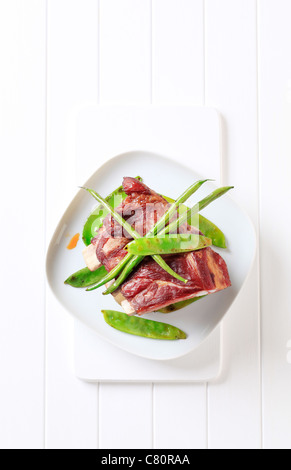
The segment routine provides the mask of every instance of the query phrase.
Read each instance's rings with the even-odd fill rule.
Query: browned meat
[[[175,279],[167,273],[156,263],[151,258],[147,258],[131,277],[131,278],[122,285],[119,293],[128,301],[127,305],[132,313],[145,314],[143,313],[159,310],[171,304],[196,297],[205,295],[219,291],[230,286],[230,281],[226,264],[220,255],[209,248],[187,254],[172,255],[165,258],[170,267],[175,271],[188,280],[187,285]]]
[[[230,281],[226,264],[222,258],[210,248],[194,252],[164,257],[173,270],[188,280],[187,285],[175,279],[167,273],[151,258],[146,258],[129,278],[113,296],[120,302],[128,313],[134,313],[143,314],[147,312],[158,310],[176,302],[216,292],[230,286]],[[134,178],[125,177],[123,181],[124,190],[128,196],[120,206],[116,209],[122,216],[140,235],[145,236],[170,206],[165,199]],[[124,230],[111,216],[107,216],[102,227],[91,243],[95,245],[98,259],[109,272],[128,254],[124,248],[131,238]],[[180,228],[180,232],[197,232],[197,230],[186,223]]]

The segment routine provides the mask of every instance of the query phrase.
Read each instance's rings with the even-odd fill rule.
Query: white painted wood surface
[[[279,0],[276,4],[269,0],[265,1],[260,0],[258,9],[259,69],[259,133],[260,179],[261,278],[262,327],[263,429],[263,444],[265,448],[291,448],[291,409],[289,402],[291,383],[291,364],[289,352],[291,335],[291,318],[290,273],[289,266],[291,255],[289,248],[283,243],[275,244],[274,240],[282,229],[288,233],[291,226],[290,218],[286,215],[291,195],[290,183],[291,169],[291,133],[291,58],[290,53],[291,33],[288,15],[290,18],[290,2],[286,0]],[[270,26],[277,39],[274,43],[270,37]]]
[[[29,0],[25,3],[17,0],[0,3],[0,140],[1,184],[0,188],[1,202],[1,243],[3,247],[1,277],[0,376],[1,399],[0,404],[0,446],[6,448],[23,448],[32,447],[41,448],[44,443],[44,376],[45,366],[44,347],[45,343],[44,330],[44,267],[45,245],[44,241],[45,221],[45,181],[46,141],[45,137],[46,101],[46,77],[45,73],[46,43],[45,25],[46,21],[45,1]],[[15,269],[19,269],[19,255],[25,270],[19,280],[15,279]],[[19,250],[13,255],[14,246],[19,246]],[[32,237],[31,226],[34,233]]]
[[[4,448],[77,448],[152,447],[235,448],[291,448],[290,361],[290,338],[289,252],[283,241],[275,244],[281,231],[277,226],[280,219],[289,228],[290,222],[283,212],[289,199],[291,99],[290,18],[291,4],[289,0],[84,0],[9,0],[0,3],[0,97],[0,149],[2,174],[1,199],[4,209],[1,240],[6,244],[1,280],[4,287],[1,297],[0,362],[1,371],[0,446]],[[78,106],[98,101],[104,103],[163,103],[178,102],[216,106],[221,113],[224,133],[222,180],[236,185],[235,198],[243,205],[260,231],[259,256],[242,298],[236,303],[223,323],[224,372],[217,383],[193,385],[112,384],[92,385],[77,380],[72,373],[73,322],[47,291],[45,296],[44,254],[45,246],[60,215],[73,194],[76,183],[75,167],[66,151],[70,125]],[[6,280],[15,279],[16,256],[10,254],[7,228],[21,227],[21,240],[25,241],[20,254],[29,274],[14,285]],[[167,412],[174,409],[178,398],[184,400],[179,419]],[[63,198],[55,201],[54,188],[62,186]],[[37,227],[32,241],[30,226]],[[13,216],[20,199],[22,208]],[[10,186],[19,190],[15,195]],[[136,402],[143,406],[131,406]]]
[[[98,3],[94,0],[74,0],[70,1],[58,0],[49,0],[47,12],[47,149],[48,156],[47,171],[47,244],[63,211],[63,204],[67,204],[75,193],[76,177],[74,163],[66,152],[68,131],[71,120],[75,113],[75,108],[92,101],[97,103],[98,95]],[[47,448],[95,448],[98,444],[98,389],[81,382],[74,376],[72,364],[73,334],[73,321],[58,304],[47,287],[46,314],[46,388],[45,405],[46,413],[45,444]],[[55,198],[61,191],[55,191],[56,186],[63,189],[61,200]]]
[[[258,229],[258,172],[257,117],[256,2],[252,0],[206,0],[205,19],[206,30],[205,51],[206,55],[205,88],[206,103],[220,110],[222,117],[223,144],[222,148],[223,156],[222,181],[227,184],[232,183],[235,187],[234,196],[247,211]],[[256,448],[261,446],[260,371],[260,348],[259,273],[257,260],[242,297],[235,303],[229,316],[223,321],[223,350],[224,374],[217,384],[209,386],[209,448]],[[242,429],[248,429],[248,433],[242,433]],[[221,433],[221,422],[225,424]],[[225,21],[226,11],[229,21]],[[232,400],[225,400],[228,395]]]

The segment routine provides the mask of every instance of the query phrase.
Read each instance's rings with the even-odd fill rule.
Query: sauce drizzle
[[[70,241],[67,247],[68,250],[72,250],[72,249],[76,248],[77,245],[80,237],[80,234],[78,233],[74,235]]]

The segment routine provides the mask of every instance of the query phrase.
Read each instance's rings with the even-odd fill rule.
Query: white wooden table
[[[288,237],[291,225],[287,204],[290,200],[291,116],[291,1],[285,0],[0,0],[0,141],[2,229],[0,357],[0,448],[285,448],[291,448],[291,359],[290,270],[291,254]],[[53,221],[61,215],[75,190],[56,173],[53,186],[46,184],[54,170],[50,165],[52,155],[59,160],[60,168],[74,171],[67,153],[70,121],[79,107],[91,103],[164,104],[173,103],[215,106],[223,116],[222,126],[225,182],[236,185],[236,199],[251,216],[259,235],[259,254],[242,296],[223,321],[223,373],[214,384],[89,384],[76,379],[73,372],[73,319],[46,293],[44,261]],[[63,185],[64,201],[55,201],[56,210],[53,215],[46,211],[46,198],[54,199],[54,188]]]

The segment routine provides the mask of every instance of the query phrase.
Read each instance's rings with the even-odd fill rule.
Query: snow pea
[[[134,316],[130,316],[122,312],[110,310],[102,310],[105,321],[112,327],[120,331],[130,334],[154,339],[169,340],[186,339],[187,335],[183,331],[176,327],[168,324],[154,321]]]
[[[212,244],[217,247],[226,249],[227,248],[226,239],[224,234],[214,223],[210,221],[200,214],[195,214],[192,218],[192,222],[193,226],[198,228],[204,235],[212,240]]]
[[[200,214],[193,215],[192,220],[190,216],[188,222],[192,224],[192,226],[200,230],[203,235],[207,237],[212,239],[212,245],[222,248],[227,248],[225,235],[215,224]],[[163,196],[169,203],[173,203],[174,201],[171,197]],[[185,206],[181,209],[184,211],[188,211],[190,208]]]
[[[84,225],[82,238],[86,246],[90,245],[92,239],[96,234],[103,224],[105,218],[109,212],[100,204],[90,215]],[[113,208],[118,207],[127,196],[123,189],[123,186],[120,186],[105,198],[105,201]],[[141,177],[137,175],[136,180],[142,181]]]
[[[208,246],[212,245],[212,240],[203,236],[187,233],[189,234],[179,234],[174,237],[170,235],[166,235],[161,238],[159,236],[150,238],[145,237],[136,240],[128,244],[126,247],[129,253],[136,255],[149,256],[155,254],[163,255],[170,254],[190,252],[202,249]]]
[[[73,287],[78,288],[82,288],[90,286],[95,284],[107,274],[107,272],[104,266],[101,266],[100,268],[93,272],[92,272],[87,268],[82,269],[71,275],[65,282],[65,284],[67,284]]]
[[[188,188],[180,195],[176,201],[172,199],[171,206],[159,220],[146,236],[147,237],[153,236],[158,234],[168,223],[171,218],[183,203],[187,201],[204,183],[211,180],[206,179],[204,180],[200,180],[195,183]]]

